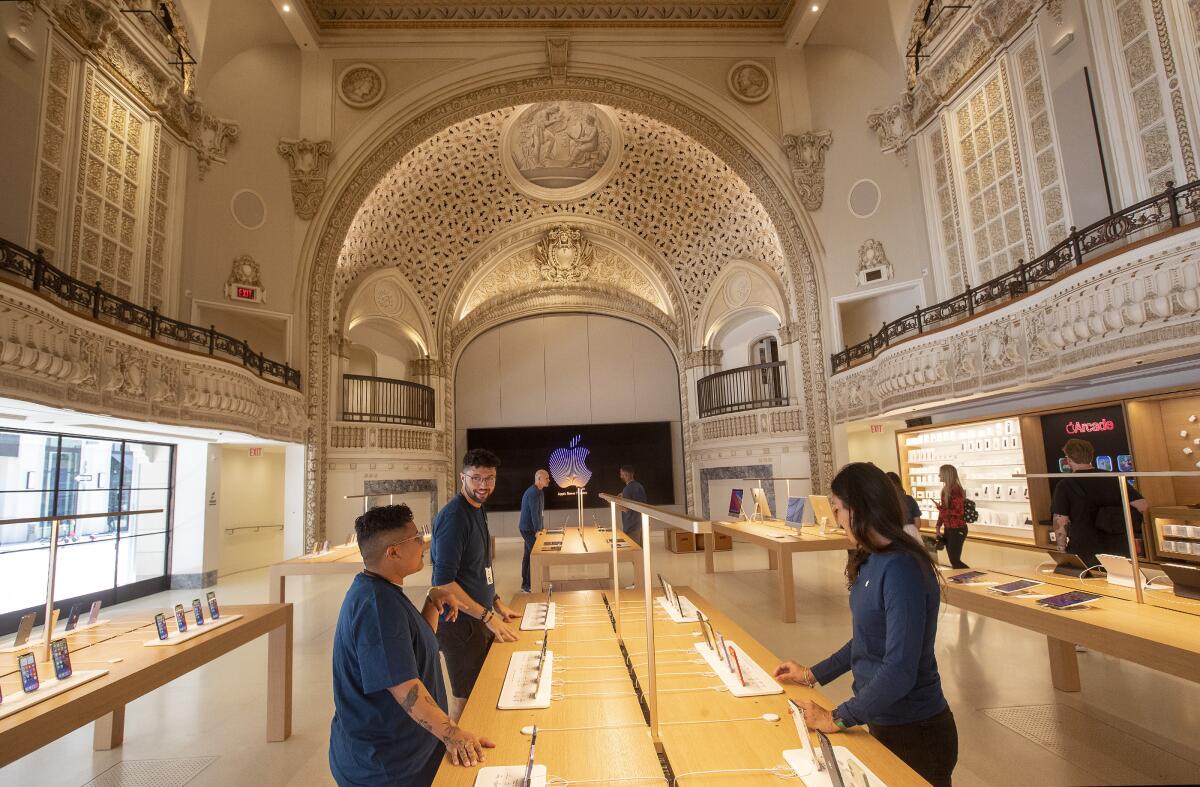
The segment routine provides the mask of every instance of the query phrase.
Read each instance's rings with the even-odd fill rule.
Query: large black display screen
[[[1044,450],[1046,455],[1048,472],[1069,472],[1059,461],[1063,457],[1062,448],[1068,439],[1077,438],[1090,442],[1095,450],[1096,458],[1094,464],[1098,469],[1110,471],[1130,471],[1135,469],[1129,445],[1123,410],[1119,405],[1048,414],[1041,417]],[[1052,492],[1059,479],[1050,479],[1050,488]]]
[[[502,464],[495,489],[486,507],[495,511],[519,511],[522,493],[533,483],[534,473],[539,469],[585,467],[592,475],[586,486],[585,507],[605,506],[599,498],[599,492],[618,493],[624,488],[619,475],[620,465],[629,464],[635,467],[637,480],[646,488],[648,503],[656,505],[674,504],[672,448],[670,422],[650,422],[574,426],[475,428],[467,430],[467,448],[488,448],[500,457]],[[564,490],[552,479],[544,494],[546,509],[573,509],[576,505],[574,496],[560,495]],[[570,444],[577,435],[581,438],[573,449]]]

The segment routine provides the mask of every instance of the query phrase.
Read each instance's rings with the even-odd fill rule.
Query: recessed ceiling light
[[[283,12],[290,12],[291,8],[290,5],[285,3],[282,7]]]
[[[819,10],[819,5],[814,4],[811,7],[812,12],[818,12]]]

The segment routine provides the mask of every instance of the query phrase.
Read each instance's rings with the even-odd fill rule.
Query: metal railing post
[[[1077,229],[1073,224],[1070,229],[1070,239],[1072,250],[1072,254],[1076,267],[1083,264],[1082,252],[1080,238],[1080,234]]]
[[[101,301],[103,294],[101,283],[98,279],[94,286],[92,294],[92,313],[93,319],[99,319]]]
[[[643,574],[647,646],[647,676],[650,731],[652,740],[657,745],[661,739],[658,716],[656,681],[656,650],[654,634],[654,624],[653,587],[651,577],[650,552],[650,516],[644,512],[641,517],[643,560]]]
[[[33,256],[34,267],[33,276],[32,289],[36,292],[40,290],[44,277],[46,263],[40,247]]]
[[[1166,187],[1166,193],[1169,206],[1172,227],[1177,228],[1181,226],[1181,215],[1178,207],[1177,198],[1178,194],[1173,181],[1167,181]]]

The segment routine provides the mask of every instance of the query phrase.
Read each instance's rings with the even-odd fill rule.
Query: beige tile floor
[[[1051,785],[1183,783],[1200,781],[1200,686],[1093,652],[1080,655],[1084,691],[1076,695],[1057,693],[1051,688],[1044,639],[1020,629],[946,606],[939,623],[938,658],[945,689],[958,721],[960,737],[959,785]],[[138,700],[127,708],[125,746],[113,752],[92,752],[89,725],[0,770],[0,785],[83,785],[119,762],[202,756],[217,757],[189,785],[331,785],[326,756],[331,709],[330,642],[348,577],[304,577],[288,581],[295,607],[294,735],[287,743],[265,744],[265,640],[250,644]],[[841,645],[849,633],[849,614],[842,572],[844,552],[795,556],[799,620],[787,625],[778,621],[775,580],[762,550],[744,543],[718,556],[718,575],[704,575],[702,556],[665,553],[659,536],[654,541],[654,567],[677,584],[693,586],[780,655],[812,663]],[[266,571],[256,570],[223,578],[216,590],[225,604],[263,602],[267,595]],[[1032,566],[1036,554],[969,544],[965,559],[978,567]],[[519,543],[498,545],[497,574],[500,592],[507,597],[519,588]],[[191,600],[196,591],[175,591],[125,605],[152,610]],[[849,676],[827,688],[832,697],[844,699],[850,692]],[[1023,735],[996,720],[1013,719],[1030,727]],[[428,569],[411,582],[415,589],[428,582]]]

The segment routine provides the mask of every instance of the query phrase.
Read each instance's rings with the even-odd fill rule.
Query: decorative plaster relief
[[[878,112],[869,114],[866,121],[869,129],[875,133],[881,151],[885,153],[894,153],[906,165],[908,154],[907,145],[911,132],[909,113],[912,108],[911,97],[906,93],[898,102]]]
[[[556,101],[529,105],[518,109],[502,129],[501,147],[504,170],[518,190],[535,199],[553,202],[570,202],[586,197],[601,188],[614,173],[620,161],[623,142],[615,117],[609,108],[576,101]]]
[[[579,229],[566,224],[560,224],[548,231],[545,237],[534,246],[533,254],[538,272],[542,279],[553,284],[561,285],[578,283],[589,277],[594,256],[594,250],[590,241],[584,239]]]
[[[811,131],[796,135],[784,135],[784,144],[791,166],[793,182],[806,209],[812,211],[819,209],[823,202],[825,163],[825,155],[832,142],[832,131]]]
[[[739,101],[749,104],[754,104],[762,102],[770,96],[773,90],[773,78],[769,70],[757,61],[746,60],[735,63],[727,73],[727,85],[730,91]]]
[[[684,371],[695,368],[712,367],[720,368],[723,354],[723,350],[716,348],[709,348],[705,347],[695,351],[689,352],[684,355],[682,367]]]
[[[860,246],[858,253],[857,279],[860,286],[879,281],[890,280],[894,274],[894,268],[887,256],[881,241],[874,239],[869,239]],[[871,275],[877,271],[877,275]]]
[[[333,144],[329,141],[295,140],[281,139],[277,147],[278,152],[288,164],[294,207],[299,218],[310,221],[315,215],[325,189],[327,172]]]
[[[344,68],[337,80],[337,91],[340,99],[347,105],[356,109],[367,109],[379,102],[386,90],[386,80],[381,70],[370,63],[356,63]]]
[[[307,426],[300,393],[262,380],[247,369],[135,339],[129,335],[49,306],[40,298],[12,285],[0,284],[0,351],[0,394],[65,408],[132,419],[244,432],[268,439],[300,441]]]
[[[249,300],[255,302],[266,302],[267,296],[262,280],[260,267],[258,263],[251,255],[246,254],[235,258],[225,284],[225,297],[230,300]],[[237,295],[238,287],[245,288],[253,288],[255,295],[251,298]]]
[[[547,55],[551,84],[560,85],[565,81],[567,74],[569,43],[569,37],[564,35],[556,35],[546,37]]]
[[[1016,302],[971,321],[884,350],[877,358],[833,377],[830,390],[837,422],[871,417],[930,402],[1025,387],[1050,380],[1062,381],[1091,374],[1102,364],[1132,365],[1136,361],[1164,360],[1193,354],[1200,335],[1200,240],[1193,236],[1185,244],[1172,237],[1103,261]]]

